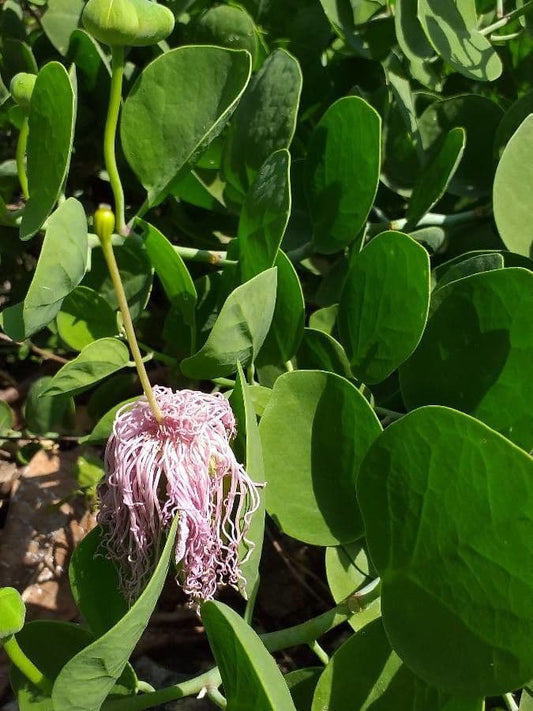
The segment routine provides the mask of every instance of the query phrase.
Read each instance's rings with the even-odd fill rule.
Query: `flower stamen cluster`
[[[229,404],[222,395],[183,390],[175,392],[168,388],[157,386],[152,389],[163,416],[161,422],[157,422],[145,398],[141,398],[132,405],[126,405],[118,411],[105,453],[106,479],[100,490],[101,504],[98,520],[104,527],[104,543],[111,556],[118,560],[124,573],[122,583],[125,594],[131,600],[139,595],[152,572],[165,535],[175,516],[179,516],[175,555],[178,566],[178,581],[194,604],[211,599],[221,585],[239,586],[245,582],[240,569],[253,550],[253,543],[246,538],[253,515],[260,503],[258,488],[235,457],[229,443],[235,434],[235,419]]]

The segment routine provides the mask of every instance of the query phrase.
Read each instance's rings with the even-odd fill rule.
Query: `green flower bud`
[[[100,204],[93,217],[93,223],[95,232],[101,241],[109,240],[112,236],[115,225],[115,216],[109,205],[105,204]]]
[[[168,36],[174,28],[174,15],[169,9],[150,0],[89,0],[83,10],[82,21],[85,28],[94,38],[110,46],[145,46],[155,44]]]
[[[36,79],[36,75],[22,72],[15,75],[12,79],[10,85],[10,92],[15,102],[19,105],[25,108],[29,107],[32,94]]]

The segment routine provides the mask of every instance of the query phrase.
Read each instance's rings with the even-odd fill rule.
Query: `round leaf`
[[[500,236],[508,249],[528,257],[533,256],[533,209],[531,205],[531,191],[533,187],[533,167],[530,161],[524,159],[533,149],[533,116],[529,116],[523,122],[509,141],[502,155],[495,175],[493,196],[494,204],[494,215]]]
[[[346,279],[341,297],[337,319],[340,339],[346,350],[355,377],[368,384],[381,382],[397,368],[415,349],[422,335],[427,317],[430,294],[430,269],[428,252],[408,236],[399,232],[385,232],[375,238],[356,256]]]
[[[358,97],[350,96],[337,100],[326,112],[312,134],[307,159],[307,194],[313,226],[313,241],[317,251],[328,254],[340,251],[354,240],[364,225],[375,198],[380,172],[380,140],[381,121],[378,113],[365,101]]]
[[[533,449],[533,413],[531,407],[533,395],[533,274],[528,270],[513,267],[475,274],[455,281],[434,292],[431,315],[421,342],[412,357],[400,368],[400,380],[403,397],[409,410],[427,404],[447,405],[474,415],[527,450]]]
[[[260,426],[266,477],[266,509],[284,532],[300,540],[317,545],[334,545],[355,540],[362,534],[362,525],[355,493],[355,483],[361,461],[371,443],[378,435],[381,429],[379,421],[365,399],[354,386],[340,376],[320,371],[293,371],[280,376],[275,383],[272,395],[263,415]]]
[[[481,422],[456,411],[440,407],[424,407],[390,425],[371,448],[362,465],[357,486],[370,554],[382,581],[382,613],[386,632],[394,650],[417,675],[435,686],[459,694],[480,697],[504,693],[519,687],[533,677],[533,606],[533,551],[530,545],[533,533],[533,458]]]

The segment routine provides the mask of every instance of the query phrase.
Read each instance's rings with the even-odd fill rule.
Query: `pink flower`
[[[213,598],[220,585],[236,586],[244,582],[240,567],[249,557],[254,546],[247,538],[252,516],[260,502],[257,487],[237,461],[230,447],[230,441],[235,433],[235,420],[229,404],[222,395],[185,390],[174,392],[169,388],[155,386],[153,391],[163,416],[162,422],[158,424],[144,397],[118,411],[105,453],[106,479],[100,490],[101,504],[98,520],[104,527],[104,542],[111,556],[122,564],[124,578],[121,584],[130,600],[141,592],[152,572],[165,535],[175,516],[179,516],[175,557],[178,568],[178,581],[194,604]]]

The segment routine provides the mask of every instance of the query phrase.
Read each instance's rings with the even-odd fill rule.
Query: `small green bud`
[[[98,208],[94,214],[93,221],[95,232],[101,241],[109,240],[112,236],[115,225],[115,216],[109,205],[105,204],[100,204]]]
[[[37,75],[21,72],[13,76],[10,85],[10,92],[15,102],[19,105],[25,108],[29,107]]]
[[[110,46],[145,46],[155,44],[164,39],[171,33],[174,27],[174,15],[168,8],[150,0],[89,0],[83,10],[82,21],[85,28],[94,38]]]

